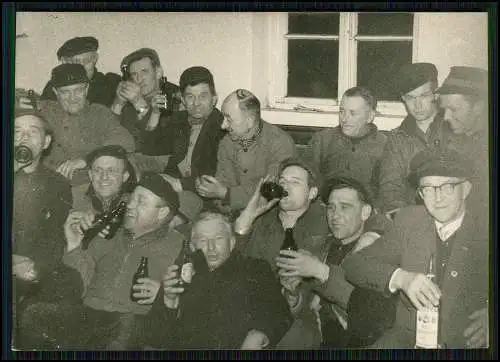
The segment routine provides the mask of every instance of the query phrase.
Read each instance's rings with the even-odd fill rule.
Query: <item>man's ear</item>
[[[234,235],[233,235],[230,240],[230,251],[233,251],[234,248],[236,243],[236,239]]]
[[[52,140],[52,136],[50,135],[45,135],[43,149],[45,150],[49,147]]]
[[[311,187],[309,193],[309,197],[308,197],[311,201],[315,199],[318,195],[318,191],[319,192],[317,187]]]
[[[361,212],[361,218],[363,222],[367,220],[371,215],[372,211],[372,206],[368,204],[363,204]]]
[[[159,209],[158,218],[159,220],[163,220],[167,218],[170,212],[170,207],[166,205],[167,206],[161,207]]]
[[[472,107],[474,113],[477,117],[481,116],[484,112],[487,106],[486,102],[483,100],[479,100],[475,101]]]
[[[156,78],[159,80],[163,75],[163,68],[161,66],[157,66],[156,69]]]
[[[468,180],[464,182],[463,186],[463,190],[462,192],[464,201],[467,197],[468,197],[470,193],[472,188],[472,184]]]
[[[60,97],[59,93],[57,89],[58,88],[53,87],[52,88],[53,92],[59,100]]]
[[[129,178],[130,177],[130,173],[128,171],[124,171],[123,176],[123,183],[125,183]]]
[[[86,99],[88,94],[89,88],[89,83],[86,83],[85,90],[85,97]]]
[[[99,59],[99,55],[96,51],[94,57],[94,67],[95,65]]]
[[[219,95],[215,94],[212,99],[212,105],[215,107],[218,101],[218,96]]]
[[[373,123],[375,117],[377,112],[375,112],[377,111],[372,109],[369,114],[369,122],[367,123]]]

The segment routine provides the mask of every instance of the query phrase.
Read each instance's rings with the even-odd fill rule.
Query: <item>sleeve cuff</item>
[[[393,273],[389,281],[388,288],[391,293],[395,293],[397,290],[394,284],[395,284],[394,281],[395,279],[399,274],[402,269],[401,268],[397,268]]]

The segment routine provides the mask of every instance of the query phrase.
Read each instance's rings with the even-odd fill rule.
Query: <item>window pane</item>
[[[413,33],[413,13],[359,13],[358,22],[358,35],[390,35],[411,36]]]
[[[338,74],[339,47],[337,41],[313,40],[288,40],[288,71],[287,96],[294,97],[305,97],[337,99]]]
[[[288,30],[289,34],[314,34],[339,35],[339,25],[340,13],[310,13],[292,14],[294,13],[288,15]]]
[[[379,100],[400,100],[396,91],[395,76],[402,65],[412,61],[412,42],[408,41],[392,41],[390,42],[358,42],[357,84],[371,88]]]

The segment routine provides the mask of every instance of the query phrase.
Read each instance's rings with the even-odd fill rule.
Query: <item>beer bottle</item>
[[[33,89],[29,89],[27,93],[27,96],[30,102],[31,107],[32,105],[33,110],[37,111],[38,109],[38,103],[36,98],[36,94],[34,90]]]
[[[282,245],[280,249],[281,250],[291,250],[296,251],[299,249],[298,248],[295,241],[293,237],[293,228],[286,228],[285,231],[285,237]]]
[[[29,164],[33,161],[33,154],[30,148],[27,147],[23,145],[20,145],[15,147],[14,152],[14,157],[16,161],[20,164],[24,165]]]
[[[192,252],[189,245],[189,240],[184,240],[182,248],[178,256],[175,261],[175,265],[177,265],[179,269],[178,282],[177,287],[181,287],[185,288],[191,283],[193,275],[194,269],[194,265],[192,256]]]
[[[96,215],[92,226],[84,232],[84,236],[81,243],[81,248],[82,250],[86,250],[88,248],[89,244],[104,228],[105,227],[108,220],[109,214],[107,213],[104,213]]]
[[[136,272],[134,274],[132,280],[132,285],[130,291],[130,299],[135,302],[136,302],[142,298],[138,298],[133,296],[133,294],[139,292],[135,290],[134,291],[133,286],[139,284],[138,279],[142,278],[146,278],[149,276],[148,269],[148,257],[141,257],[141,261]]]
[[[121,225],[125,214],[127,209],[126,207],[127,203],[125,201],[121,201],[116,208],[108,212],[103,213],[96,216],[92,227],[87,230],[82,241],[81,246],[83,250],[87,249],[90,242],[102,231],[108,226],[110,226],[108,235],[105,236],[106,239],[112,239]]]
[[[439,348],[438,341],[439,311],[439,307],[433,307],[435,306],[417,311],[416,322],[416,334],[415,349],[435,349]],[[435,282],[436,278],[435,261],[435,255],[432,253],[427,266],[426,275],[431,281]]]
[[[105,227],[109,225],[110,227],[108,235],[105,236],[106,239],[112,239],[121,225],[125,214],[127,209],[127,204],[125,201],[121,201],[116,208],[111,213]]]

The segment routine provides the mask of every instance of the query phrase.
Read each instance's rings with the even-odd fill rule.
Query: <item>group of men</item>
[[[122,76],[97,72],[98,40],[92,37],[77,37],[65,42],[56,54],[62,63],[54,68],[35,110],[16,113],[14,145],[28,147],[34,155],[29,163],[14,161],[13,263],[16,348],[103,349],[219,349],[414,348],[417,311],[435,304],[440,310],[439,343],[446,348],[481,347],[488,346],[489,200],[488,141],[488,77],[483,69],[454,66],[439,88],[436,67],[429,63],[405,64],[398,76],[399,90],[409,116],[392,132],[380,132],[373,123],[377,108],[377,97],[366,87],[353,87],[343,94],[339,109],[339,126],[313,134],[306,153],[299,157],[291,135],[262,119],[260,100],[248,90],[236,89],[223,100],[220,112],[213,74],[203,66],[188,67],[179,77],[179,87],[166,81],[157,51],[144,47],[122,58]],[[109,227],[101,231],[86,248],[81,241],[100,215],[114,211],[122,201],[127,204],[121,229],[108,241]],[[186,239],[193,253],[201,252],[191,284],[179,288],[179,265],[174,265]],[[287,193],[282,199],[266,200],[259,190],[265,181],[276,181]],[[424,275],[429,256],[437,255],[437,280],[433,282]],[[142,257],[148,257],[149,275],[131,283]],[[294,240],[299,250],[279,250],[286,238]]]

